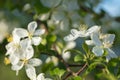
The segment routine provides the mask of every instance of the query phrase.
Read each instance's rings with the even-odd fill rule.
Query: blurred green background
[[[48,26],[47,22],[50,18],[51,20],[52,11],[53,11],[57,10],[54,8],[45,6],[42,2],[44,0],[0,0],[0,80],[28,80],[28,78],[26,77],[24,69],[19,72],[21,73],[17,76],[14,74],[17,74],[13,71],[11,69],[10,65],[5,66],[4,62],[5,52],[6,54],[5,46],[7,43],[7,35],[11,34],[11,31],[16,27],[18,27],[27,28],[27,24],[31,21],[35,20],[40,24],[44,24],[49,30],[49,24]],[[79,14],[79,19],[76,20],[81,24],[85,24],[89,26],[98,25],[102,27],[104,33],[113,33],[116,35],[115,42],[112,48],[114,48],[113,49],[117,55],[120,55],[120,0],[82,0],[75,0],[76,1],[77,1],[77,6],[79,7],[76,12]],[[50,27],[54,31],[57,36],[61,36],[59,37],[62,38],[68,34],[69,32],[70,34],[70,29],[75,28],[71,26],[68,27],[66,31],[64,31],[65,25],[66,24],[65,22],[63,29],[61,29],[53,27],[53,28]],[[39,15],[46,13],[48,12],[51,12],[49,17],[48,20],[44,20],[39,19]],[[45,5],[49,5],[49,3],[53,4],[54,0],[48,0]],[[76,4],[70,3],[69,8],[70,9],[75,6],[76,6]],[[69,25],[71,24],[71,20],[69,20]],[[66,13],[70,13],[69,9]],[[61,1],[65,1],[63,0],[58,0]],[[59,6],[58,4],[56,7]],[[66,0],[69,1],[71,0]],[[73,2],[75,1],[73,0]],[[56,4],[55,2],[54,4]],[[64,5],[65,7],[65,4]]]

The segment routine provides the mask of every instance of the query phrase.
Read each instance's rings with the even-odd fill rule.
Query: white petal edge
[[[32,35],[37,27],[37,22],[35,21],[33,21],[28,24],[28,29],[29,33],[32,33]]]
[[[23,38],[28,36],[28,31],[26,29],[20,28],[16,28],[14,29],[12,34],[15,35],[16,35],[20,38]],[[13,37],[14,37],[14,36],[13,35]]]
[[[39,29],[35,31],[34,34],[36,36],[37,36],[41,35],[45,33],[45,29]]]
[[[33,37],[32,40],[32,44],[36,45],[35,46],[39,45],[42,40],[42,38],[38,37]]]
[[[30,65],[35,66],[39,66],[43,63],[42,62],[40,59],[37,58],[33,58],[29,60],[28,63]]]
[[[94,46],[96,47],[93,47],[92,52],[97,56],[102,56],[102,55],[104,52],[104,50],[98,46]]]
[[[26,65],[25,67],[26,73],[29,79],[30,78],[32,80],[36,80],[36,71],[34,67],[29,65]]]

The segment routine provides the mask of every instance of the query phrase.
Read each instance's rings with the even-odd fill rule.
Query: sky
[[[119,16],[120,18],[120,0],[102,0],[100,4],[98,4],[98,5],[95,9],[95,10],[98,14],[100,11],[100,9],[102,9],[106,11],[110,16],[114,17],[118,17]]]

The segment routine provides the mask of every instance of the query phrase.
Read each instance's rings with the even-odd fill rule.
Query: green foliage
[[[46,30],[42,37],[40,34],[41,39],[42,39],[41,43],[37,46],[33,46],[34,50],[33,52],[35,53],[34,57],[41,59],[42,63],[39,67],[34,67],[39,71],[35,71],[38,76],[38,72],[43,73],[44,73],[46,77],[50,77],[54,80],[62,80],[67,76],[66,80],[120,80],[120,59],[119,55],[120,45],[120,35],[119,37],[120,31],[119,26],[120,18],[118,17],[113,18],[109,16],[108,15],[105,10],[101,9],[100,13],[96,13],[94,9],[102,0],[96,0],[98,1],[91,0],[59,0],[58,5],[54,4],[54,1],[50,0],[46,0],[51,6],[52,7],[47,7],[42,4],[41,0],[0,0],[0,72],[1,70],[0,80],[8,80],[8,76],[10,80],[28,80],[26,73],[23,68],[21,72],[20,70],[20,75],[17,77],[13,77],[15,76],[15,72],[11,72],[11,65],[6,66],[3,62],[5,62],[3,57],[5,57],[9,58],[9,55],[6,56],[5,54],[8,50],[6,48],[7,42],[8,44],[7,39],[9,38],[10,34],[13,34],[12,30],[17,27],[22,28],[27,28],[27,24],[31,21],[36,21],[37,25],[37,29],[41,29],[42,28]],[[77,45],[72,50],[71,48],[72,44],[65,45],[68,43],[63,40],[63,39],[69,32],[70,34],[70,29],[74,29],[78,29],[81,24],[89,25],[90,27],[94,25],[102,25],[102,27],[105,33],[106,32],[111,33],[116,35],[115,41],[115,45],[114,43],[112,49],[117,53],[118,57],[107,60],[106,56],[109,54],[107,50],[109,48],[104,48],[103,46],[99,47],[104,50],[104,52],[102,56],[96,56],[92,51],[93,45],[89,46],[84,42],[81,48],[81,40],[79,41],[74,39],[74,41]],[[5,38],[2,42],[3,31],[4,33],[4,27],[7,25],[8,29],[7,33],[5,33]],[[50,14],[46,20],[42,21],[39,17],[47,17],[45,16],[41,16],[46,13]],[[75,35],[79,36],[81,35],[77,34],[77,30],[75,32],[71,30],[71,36],[76,37]],[[64,54],[68,52],[70,54],[65,55],[68,59],[64,59],[64,55]],[[92,37],[86,37],[84,41],[89,39]],[[74,9],[76,5],[78,5],[78,9]],[[84,69],[84,63],[87,63],[87,65]],[[5,25],[1,22],[5,20]],[[73,2],[73,1],[77,1],[77,4]],[[80,74],[76,74],[80,71],[81,70]],[[82,31],[84,32],[83,34],[87,32]],[[36,35],[33,37],[37,37]],[[23,64],[26,64],[27,60],[26,62]],[[20,39],[21,40],[25,38]],[[55,5],[57,6],[52,6]],[[27,38],[26,36],[25,39]],[[25,60],[20,60],[23,61]]]
[[[84,59],[83,55],[79,55],[79,54],[75,56],[74,59],[75,62],[81,61],[85,60]]]
[[[41,4],[40,0],[35,0],[37,1],[33,1],[35,10],[37,14],[40,14],[47,13],[50,9],[46,7]]]
[[[89,49],[87,44],[85,43],[83,43],[82,47],[86,54],[90,53],[89,52]]]
[[[74,77],[68,80],[81,80],[83,79],[79,76],[75,76],[77,77]]]
[[[51,75],[55,76],[59,76],[60,79],[64,74],[65,72],[65,70],[57,68],[54,68],[56,69],[52,69],[54,70],[50,72],[51,74]]]

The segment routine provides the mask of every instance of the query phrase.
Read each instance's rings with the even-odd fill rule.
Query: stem
[[[77,75],[81,74],[82,71],[87,67],[87,63],[85,63],[83,67],[76,73]]]
[[[87,67],[87,63],[86,62],[83,66],[78,72],[74,73],[75,75],[72,76],[77,76],[78,75]],[[62,80],[65,80],[73,74],[70,73],[68,74],[67,74],[65,78]],[[79,66],[79,67],[83,65],[71,65],[74,66]]]
[[[68,62],[69,67],[80,67],[84,65],[82,64],[69,64]]]
[[[71,70],[69,66],[66,62],[61,56],[61,55],[58,54],[59,61],[60,59],[61,61],[65,66],[68,72],[71,72],[69,73],[75,76],[76,76],[76,73],[75,73]]]

